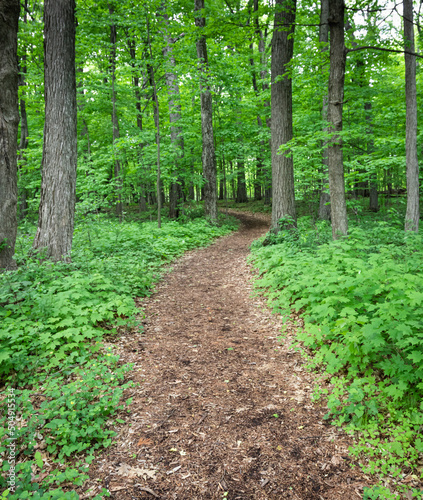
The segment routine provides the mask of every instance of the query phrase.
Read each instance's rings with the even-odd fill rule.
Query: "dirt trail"
[[[289,346],[289,338],[284,345],[276,340],[281,328],[280,320],[271,314],[260,298],[252,297],[251,271],[246,262],[250,243],[268,230],[268,222],[263,216],[239,215],[242,225],[238,232],[220,239],[210,247],[190,252],[181,258],[149,299],[142,301],[146,317],[144,334],[125,334],[117,346],[124,362],[136,362],[136,371],[131,375],[140,385],[130,391],[134,398],[130,407],[131,415],[120,429],[117,444],[106,450],[92,466],[90,475],[98,486],[108,487],[114,499],[154,498],[171,499],[337,499],[359,499],[368,480],[357,469],[351,470],[347,453],[349,438],[321,420],[326,410],[311,403],[312,376],[303,369],[301,359]]]

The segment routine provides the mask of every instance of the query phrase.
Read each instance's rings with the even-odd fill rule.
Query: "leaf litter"
[[[324,421],[325,406],[311,402],[315,376],[302,368],[303,361],[291,346],[297,328],[301,328],[301,320],[294,314],[287,322],[270,312],[262,298],[252,295],[254,272],[247,263],[250,243],[267,231],[270,222],[267,214],[237,214],[242,223],[239,231],[221,238],[209,247],[189,252],[173,264],[173,268],[158,285],[150,297],[136,302],[143,311],[144,333],[128,332],[109,344],[120,354],[122,363],[134,362],[134,371],[128,375],[140,385],[125,394],[133,400],[121,417],[126,422],[118,427],[115,443],[99,454],[90,467],[91,486],[99,483],[110,491],[112,499],[152,498],[192,500],[221,499],[256,499],[345,500],[361,498],[364,486],[372,485],[371,478],[364,475],[348,455],[351,438]],[[283,324],[287,333],[283,341],[278,340]]]

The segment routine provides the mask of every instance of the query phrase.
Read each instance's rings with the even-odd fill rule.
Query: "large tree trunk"
[[[329,0],[330,53],[329,99],[328,114],[331,136],[328,151],[328,161],[331,207],[332,234],[334,239],[347,234],[348,226],[345,193],[343,154],[341,140],[339,133],[342,129],[342,119],[346,54],[344,40],[344,0]]]
[[[419,203],[419,172],[417,150],[417,105],[416,82],[416,57],[408,52],[415,52],[414,36],[413,13],[413,0],[403,0],[405,54],[405,82],[406,104],[406,154],[407,176],[407,207],[405,221],[405,230],[409,230],[418,231],[420,214]]]
[[[272,160],[272,191],[273,197],[271,227],[276,232],[280,230],[279,219],[286,217],[290,217],[296,225],[296,217],[294,183],[293,161],[292,154],[288,151],[278,155],[279,147],[285,144],[293,138],[292,110],[292,78],[286,73],[290,71],[288,66],[293,56],[294,40],[293,35],[295,26],[296,0],[276,0],[276,8],[272,46],[271,77],[271,120]]]
[[[202,153],[203,174],[205,179],[204,192],[204,204],[205,214],[214,223],[217,219],[217,187],[216,176],[217,178],[212,117],[212,97],[208,77],[208,62],[206,38],[203,33],[205,25],[205,17],[195,17],[195,25],[199,28],[199,32],[196,44],[199,66],[201,101],[202,144],[203,148]],[[195,12],[201,11],[204,7],[204,0],[195,0]]]
[[[176,72],[167,70],[166,73],[166,84],[168,89],[169,101],[169,116],[171,137],[171,141],[174,153],[174,157],[173,162],[175,166],[173,170],[173,174],[177,178],[172,180],[169,193],[169,218],[177,218],[179,215],[179,204],[183,198],[182,180],[180,176],[180,161],[184,156],[182,130],[177,124],[180,120],[181,114],[181,107],[179,101],[179,86]],[[164,32],[166,45],[163,50],[164,56],[168,63],[168,67],[175,68],[176,64],[173,49],[174,40],[169,36],[168,31],[169,17],[165,12],[163,16],[165,23],[165,28]]]
[[[121,165],[119,159],[118,154],[115,150],[115,145],[120,138],[119,123],[117,112],[116,99],[116,91],[115,87],[116,79],[116,52],[117,34],[116,25],[114,21],[114,7],[109,3],[108,6],[111,19],[110,30],[110,42],[111,46],[110,61],[111,78],[112,86],[111,90],[112,110],[112,116],[111,116],[113,132],[114,171],[114,175],[116,192],[116,214],[122,222],[123,215],[122,192],[122,188]]]
[[[327,186],[329,182],[328,175],[328,155],[327,140],[323,144],[322,158],[323,178],[323,185],[320,193],[319,206],[319,218],[325,220],[330,220],[331,216],[330,201],[330,197]],[[320,50],[325,53],[328,49],[327,44],[329,40],[329,27],[328,23],[329,11],[329,0],[321,0],[320,24],[319,29],[319,43],[323,44]],[[327,132],[328,128],[326,124],[328,120],[328,97],[327,94],[323,97],[322,104],[322,122],[325,124],[322,131]]]
[[[17,232],[17,141],[19,120],[18,97],[17,37],[20,8],[19,0],[1,0],[0,5],[0,133],[0,269],[13,269],[17,267],[13,258]]]
[[[44,50],[45,66],[45,119],[42,170],[42,179],[38,226],[34,242],[34,249],[47,251],[45,256],[55,261],[70,257],[74,224],[77,153],[77,113],[75,63],[75,0],[45,0],[44,8],[45,38]]]

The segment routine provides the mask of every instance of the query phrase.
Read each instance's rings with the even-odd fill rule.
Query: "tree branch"
[[[394,49],[390,49],[381,47],[373,46],[359,46],[361,47],[349,48],[346,49],[347,53],[354,52],[362,50],[370,49],[371,50],[376,50],[395,53],[406,54],[412,55],[419,58],[423,58],[423,55],[418,54],[414,52],[407,51]]]

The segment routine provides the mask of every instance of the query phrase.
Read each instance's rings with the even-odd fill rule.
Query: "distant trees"
[[[111,88],[111,101],[112,107],[111,118],[113,134],[112,133],[114,164],[114,179],[116,194],[115,193],[116,201],[116,213],[121,221],[123,216],[122,191],[122,184],[121,163],[118,154],[115,152],[117,143],[120,138],[119,120],[117,110],[116,81],[116,56],[117,34],[117,29],[115,19],[115,9],[112,2],[108,2],[108,7],[110,18],[110,66]]]
[[[34,218],[39,207],[39,223],[33,247],[55,260],[70,256],[77,189],[79,212],[114,211],[120,218],[134,207],[158,218],[164,203],[166,215],[176,219],[188,200],[204,201],[205,214],[214,222],[217,218],[217,182],[221,199],[231,197],[240,203],[252,198],[272,204],[272,230],[279,231],[281,218],[295,226],[298,206],[314,218],[331,219],[334,239],[348,233],[347,210],[357,215],[363,197],[373,212],[395,200],[405,220],[405,230],[417,230],[420,216],[418,165],[423,153],[416,147],[419,134],[417,85],[422,77],[414,45],[414,26],[422,23],[413,10],[413,0],[404,0],[404,33],[397,28],[392,14],[358,4],[345,11],[343,0],[322,0],[317,4],[296,4],[296,0],[277,0],[273,6],[257,0],[245,3],[195,0],[189,9],[181,4],[150,0],[141,4],[127,0],[78,1],[77,35],[74,28],[74,4],[69,0],[37,2],[25,0],[18,43],[21,123],[16,140],[16,102],[0,94],[1,145],[5,153],[0,158],[0,236],[0,267],[11,267],[16,226],[16,175],[14,155],[19,142],[18,173],[20,215]],[[16,67],[12,63],[10,27],[15,25],[0,16],[3,61],[0,72],[2,90],[15,85]],[[75,37],[78,44],[78,110],[74,105],[75,68],[74,53]],[[0,4],[7,19],[16,18],[16,2],[3,0]],[[43,34],[42,11],[45,7],[45,58],[41,52]],[[76,176],[78,146],[81,152]],[[76,112],[80,119],[77,134]],[[10,176],[6,164],[10,157]],[[13,119],[3,119],[10,112]]]
[[[17,142],[19,118],[18,99],[17,35],[20,6],[20,0],[0,0],[0,7],[0,149],[0,269],[12,269],[17,266],[13,258],[17,232]]]
[[[182,133],[182,129],[178,123],[181,119],[181,113],[180,96],[178,80],[176,73],[176,62],[173,49],[174,39],[170,37],[167,31],[167,27],[169,24],[169,15],[165,12],[163,15],[164,25],[162,29],[165,39],[165,45],[163,52],[167,67],[166,74],[166,84],[168,89],[169,107],[170,135],[173,152],[173,156],[174,168],[172,174],[172,180],[169,190],[169,216],[172,218],[178,218],[180,210],[178,205],[183,199],[183,182],[181,178],[181,160],[184,154],[184,146]]]
[[[77,153],[77,117],[75,59],[75,0],[45,0],[44,6],[45,42],[44,62],[45,76],[45,118],[42,169],[42,179],[38,226],[33,246],[36,251],[45,251],[45,256],[57,261],[69,257],[71,253],[74,224]]]

